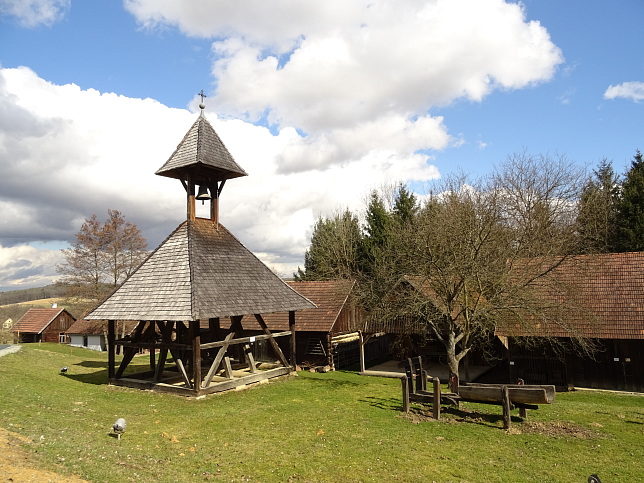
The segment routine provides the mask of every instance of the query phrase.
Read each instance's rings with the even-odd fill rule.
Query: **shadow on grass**
[[[70,374],[69,372],[65,374],[61,374],[61,376],[68,378],[81,383],[87,384],[100,385],[104,385],[108,384],[108,372],[106,368],[105,370],[101,370],[90,373],[74,374]]]
[[[96,367],[94,368],[103,367],[107,367],[107,362],[103,361],[82,361],[73,365],[84,367]]]
[[[371,406],[380,409],[391,411],[395,411],[399,412],[403,410],[402,402],[398,399],[394,398],[385,398],[373,397],[369,396],[358,401],[360,402],[366,402]]]

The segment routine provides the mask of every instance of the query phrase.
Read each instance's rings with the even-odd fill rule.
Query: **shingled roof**
[[[182,223],[112,295],[85,318],[89,320],[109,319],[114,320],[158,320],[179,321],[206,320],[210,318],[300,310],[314,308],[314,304],[291,288],[258,259],[226,229],[212,220],[198,218]]]
[[[583,310],[571,310],[566,313],[564,323],[540,324],[528,333],[525,326],[509,324],[498,328],[496,334],[504,336],[520,336],[527,335],[565,337],[570,336],[561,326],[567,325],[583,336],[591,338],[618,339],[644,339],[644,252],[630,252],[580,256],[568,259],[552,272],[552,276],[565,285],[572,288],[566,295],[571,305],[583,308]],[[543,297],[551,298],[558,303],[562,302],[562,294],[544,293]]]
[[[287,282],[289,286],[315,304],[318,308],[312,308],[298,312],[296,320],[296,331],[312,331],[331,332],[353,289],[355,282],[350,280],[334,280],[332,281],[293,281]],[[269,327],[273,330],[289,330],[288,314],[284,313],[270,314],[265,319]]]
[[[63,308],[31,308],[14,324],[11,331],[13,332],[41,334],[64,310],[73,320],[73,317]]]
[[[248,175],[235,161],[213,128],[204,116],[202,112],[168,160],[155,174],[178,179],[185,179],[188,171],[196,175],[197,179],[201,178],[219,181]]]

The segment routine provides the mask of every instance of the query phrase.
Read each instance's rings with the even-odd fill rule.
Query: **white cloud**
[[[614,86],[610,85],[604,93],[604,98],[607,99],[623,98],[637,102],[644,100],[644,82],[624,82]]]
[[[4,174],[0,181],[0,208],[3,214],[0,224],[1,244],[16,247],[34,240],[65,240],[71,243],[83,220],[96,213],[100,220],[105,218],[108,208],[117,209],[140,227],[154,249],[185,217],[185,194],[179,182],[153,174],[166,161],[198,115],[187,110],[168,108],[150,99],[133,99],[71,85],[58,86],[44,80],[28,68],[0,69],[0,165]],[[265,259],[288,276],[299,265],[308,244],[309,230],[318,216],[345,207],[359,209],[367,191],[386,182],[413,180],[425,181],[439,176],[428,157],[413,151],[429,146],[424,137],[441,132],[440,119],[420,118],[412,122],[398,116],[363,124],[364,137],[374,137],[374,143],[355,146],[348,131],[334,130],[331,139],[342,153],[343,163],[318,166],[293,157],[293,146],[306,140],[292,128],[286,127],[273,134],[267,128],[236,119],[222,119],[206,111],[207,117],[239,164],[248,172],[250,176],[229,181],[224,188],[221,201],[221,221],[252,251],[269,254]],[[322,149],[316,142],[308,153]],[[447,138],[435,135],[439,146]]]
[[[547,30],[536,21],[527,22],[521,5],[498,0],[376,1],[346,1],[307,2],[284,0],[276,2],[254,1],[239,3],[211,1],[128,0],[125,6],[147,27],[167,25],[176,26],[189,35],[218,38],[212,45],[216,58],[212,69],[217,88],[212,100],[221,112],[253,122],[264,119],[276,127],[293,127],[306,134],[292,146],[292,154],[307,161],[305,167],[321,167],[344,163],[347,155],[357,158],[367,155],[380,140],[373,131],[384,130],[384,141],[398,147],[411,142],[409,149],[442,149],[450,140],[441,118],[432,119],[430,109],[461,99],[479,101],[495,89],[517,89],[550,79],[563,59],[560,50],[551,41]],[[286,152],[283,158],[286,170],[293,166]],[[392,130],[394,123],[406,125],[404,129]]]
[[[0,245],[0,290],[8,290],[44,286],[50,284],[58,278],[55,268],[62,260],[61,250],[47,249],[39,249],[26,245],[7,247]]]
[[[71,6],[71,0],[0,0],[0,15],[7,15],[15,17],[22,26],[29,27],[35,27],[39,25],[50,25],[60,20]]]

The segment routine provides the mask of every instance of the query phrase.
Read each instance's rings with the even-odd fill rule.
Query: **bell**
[[[205,200],[210,200],[211,198],[206,187],[202,185],[202,186],[199,187],[198,193],[196,197],[197,200],[201,200],[203,205]]]

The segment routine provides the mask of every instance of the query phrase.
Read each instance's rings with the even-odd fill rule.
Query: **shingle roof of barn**
[[[107,319],[120,320],[168,320],[177,321],[206,320],[210,318],[308,309],[316,306],[291,288],[258,259],[227,230],[211,220],[198,218],[181,224],[111,296],[85,318],[89,320]]]
[[[13,325],[12,332],[33,333],[38,334],[42,332],[64,311],[67,311],[63,308],[31,308]]]
[[[580,256],[566,260],[551,273],[556,279],[572,287],[570,297],[573,304],[584,308],[584,310],[571,310],[566,313],[565,322],[586,337],[612,339],[644,339],[644,252],[630,252]],[[557,324],[543,325],[535,332],[527,334],[521,326],[509,324],[497,329],[497,335],[516,336],[527,335],[567,337],[567,333]],[[549,297],[560,302],[561,294],[544,293],[543,297]]]
[[[295,281],[287,282],[289,286],[314,303],[317,307],[298,312],[296,319],[296,331],[312,331],[331,332],[356,282],[348,280],[334,280],[332,281]],[[271,314],[265,318],[268,325],[272,330],[289,330],[288,313],[279,313]]]
[[[185,179],[185,174],[188,170],[200,177],[207,177],[217,180],[223,180],[248,175],[245,171],[237,164],[211,125],[201,114],[189,130],[174,152],[166,162],[155,174],[172,178]]]

